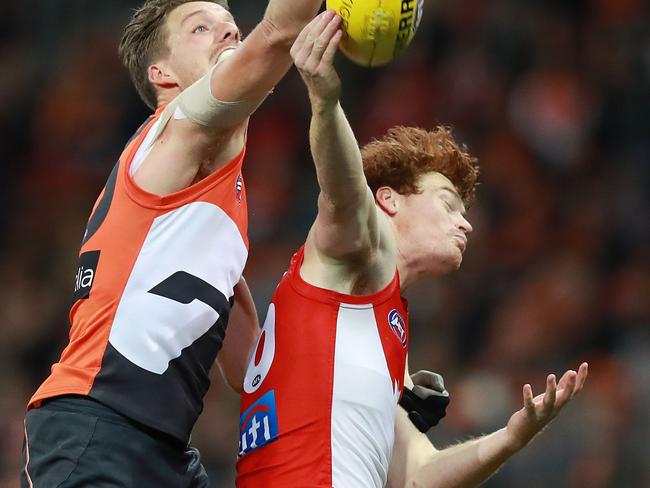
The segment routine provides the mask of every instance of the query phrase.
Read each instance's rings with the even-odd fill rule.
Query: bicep
[[[407,486],[407,482],[415,477],[419,467],[427,462],[437,451],[426,435],[420,432],[413,424],[404,408],[398,406],[395,421],[395,436],[392,456],[389,468],[387,488],[401,488]],[[404,386],[409,388],[413,387],[409,369],[407,356],[404,373]]]
[[[421,466],[427,464],[438,452],[425,434],[421,433],[413,424],[408,417],[406,412],[403,408],[398,407],[395,423],[395,437],[392,456],[389,468],[387,487],[394,488],[401,488],[409,485],[406,484],[417,478],[417,474]]]

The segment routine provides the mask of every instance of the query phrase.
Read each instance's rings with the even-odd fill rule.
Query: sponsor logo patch
[[[240,422],[239,457],[244,455],[277,439],[279,433],[278,428],[276,405],[274,391],[273,389],[262,396],[241,415]]]
[[[100,253],[99,249],[95,251],[89,251],[84,253],[79,256],[79,262],[74,284],[74,291],[73,300],[85,299],[89,296],[94,280]]]
[[[388,315],[388,321],[391,328],[398,339],[402,344],[403,347],[406,347],[406,332],[405,321],[397,310],[393,308]]]

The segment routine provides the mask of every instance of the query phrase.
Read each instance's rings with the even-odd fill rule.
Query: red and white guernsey
[[[187,442],[192,428],[203,407],[203,397],[209,385],[208,373],[223,342],[234,287],[240,279],[248,254],[246,197],[241,171],[244,152],[212,174],[190,187],[166,196],[155,196],[135,185],[132,174],[151,149],[164,107],[160,107],[128,143],[97,201],[88,223],[80,251],[70,318],[71,325],[69,343],[46,380],[30,400],[29,408],[37,407],[44,399],[65,394],[88,395],[130,418]]]
[[[312,286],[302,279],[299,271],[305,254],[302,247],[294,256],[274,295],[255,351],[250,360],[245,380],[240,413],[240,455],[237,466],[237,486],[241,488],[290,487],[382,488],[386,482],[394,438],[394,424],[398,402],[402,391],[408,340],[406,301],[401,297],[398,274],[385,289],[371,295],[351,296]]]

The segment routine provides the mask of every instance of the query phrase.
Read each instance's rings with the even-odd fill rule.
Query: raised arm
[[[289,51],[301,30],[313,19],[323,0],[270,0],[263,19],[245,39],[240,47],[213,72],[211,83],[212,93],[216,99],[226,102],[236,102],[245,101],[249,109],[248,116],[257,107],[290,68],[292,61]],[[246,111],[241,116],[246,117]]]
[[[512,415],[505,427],[491,434],[441,450],[436,450],[425,435],[419,432],[411,423],[402,409],[398,410],[395,433],[395,441],[389,473],[388,487],[395,488],[414,486],[425,488],[465,488],[476,487],[495,473],[510,457],[523,448],[551,421],[582,388],[587,376],[587,364],[583,363],[577,372],[568,370],[556,385],[555,375],[547,376],[546,392],[534,398],[530,385],[523,386],[523,408]],[[410,382],[407,374],[405,378],[406,383]]]
[[[340,80],[333,65],[333,59],[342,34],[339,28],[340,17],[331,14],[302,31],[291,50],[292,57],[308,89],[312,112],[310,128],[310,144],[320,190],[318,202],[318,214],[307,241],[302,273],[308,280],[317,285],[344,292],[351,292],[354,286],[346,286],[346,275],[353,266],[348,266],[362,257],[367,268],[372,266],[370,258],[379,245],[380,225],[373,195],[366,182],[360,153],[356,139],[339,102],[341,87]],[[391,271],[390,279],[394,273],[394,265]]]
[[[225,8],[215,5],[189,2],[174,9],[168,17],[165,26],[170,53],[158,59],[147,68],[149,80],[157,92],[159,105],[169,102],[162,115],[151,144],[151,150],[135,173],[135,182],[149,192],[162,195],[178,191],[203,178],[240,154],[244,143],[248,119],[292,64],[289,49],[301,28],[312,19],[323,0],[270,0],[264,18],[246,39],[240,43],[238,29],[231,15]]]

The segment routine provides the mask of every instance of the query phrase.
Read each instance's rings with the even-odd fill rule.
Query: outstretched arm
[[[175,96],[163,113],[149,154],[134,175],[136,183],[152,194],[165,195],[185,188],[234,158],[241,153],[244,144],[248,118],[292,65],[289,49],[302,27],[314,17],[323,0],[270,0],[264,18],[244,41],[226,58],[225,52],[216,65],[194,83],[180,91],[179,79],[170,82],[171,92],[166,96]],[[167,73],[159,69],[151,74],[160,86],[166,86]],[[181,23],[183,35],[191,35],[195,23]],[[212,32],[206,26],[207,34],[213,36],[222,31]],[[214,17],[209,17],[210,22],[216,22]]]
[[[577,373],[568,370],[556,385],[555,375],[548,375],[545,393],[533,397],[531,386],[527,384],[523,388],[523,408],[513,414],[505,427],[491,434],[441,450],[436,450],[425,435],[418,432],[409,420],[403,410],[399,409],[396,421],[396,432],[393,457],[389,472],[389,488],[398,488],[413,486],[432,488],[466,488],[478,486],[498,470],[510,457],[523,448],[557,416],[564,407],[582,388],[586,379],[588,370],[587,363],[582,363]]]
[[[240,48],[236,49],[233,54],[214,70],[211,81],[211,92],[216,99],[225,102],[238,102],[245,107],[235,107],[241,123],[258,106],[289,69],[292,62],[289,51],[301,30],[313,19],[322,3],[322,0],[270,0],[263,19],[244,40]]]
[[[333,59],[341,37],[340,18],[332,14],[303,29],[291,50],[292,57],[308,89],[312,112],[310,128],[310,144],[320,189],[318,204],[318,215],[307,241],[306,261],[303,270],[309,267],[310,253],[316,253],[317,259],[311,260],[317,263],[345,264],[350,259],[366,255],[378,246],[378,236],[377,214],[372,193],[367,185],[358,144],[339,102],[341,83],[333,64]]]

